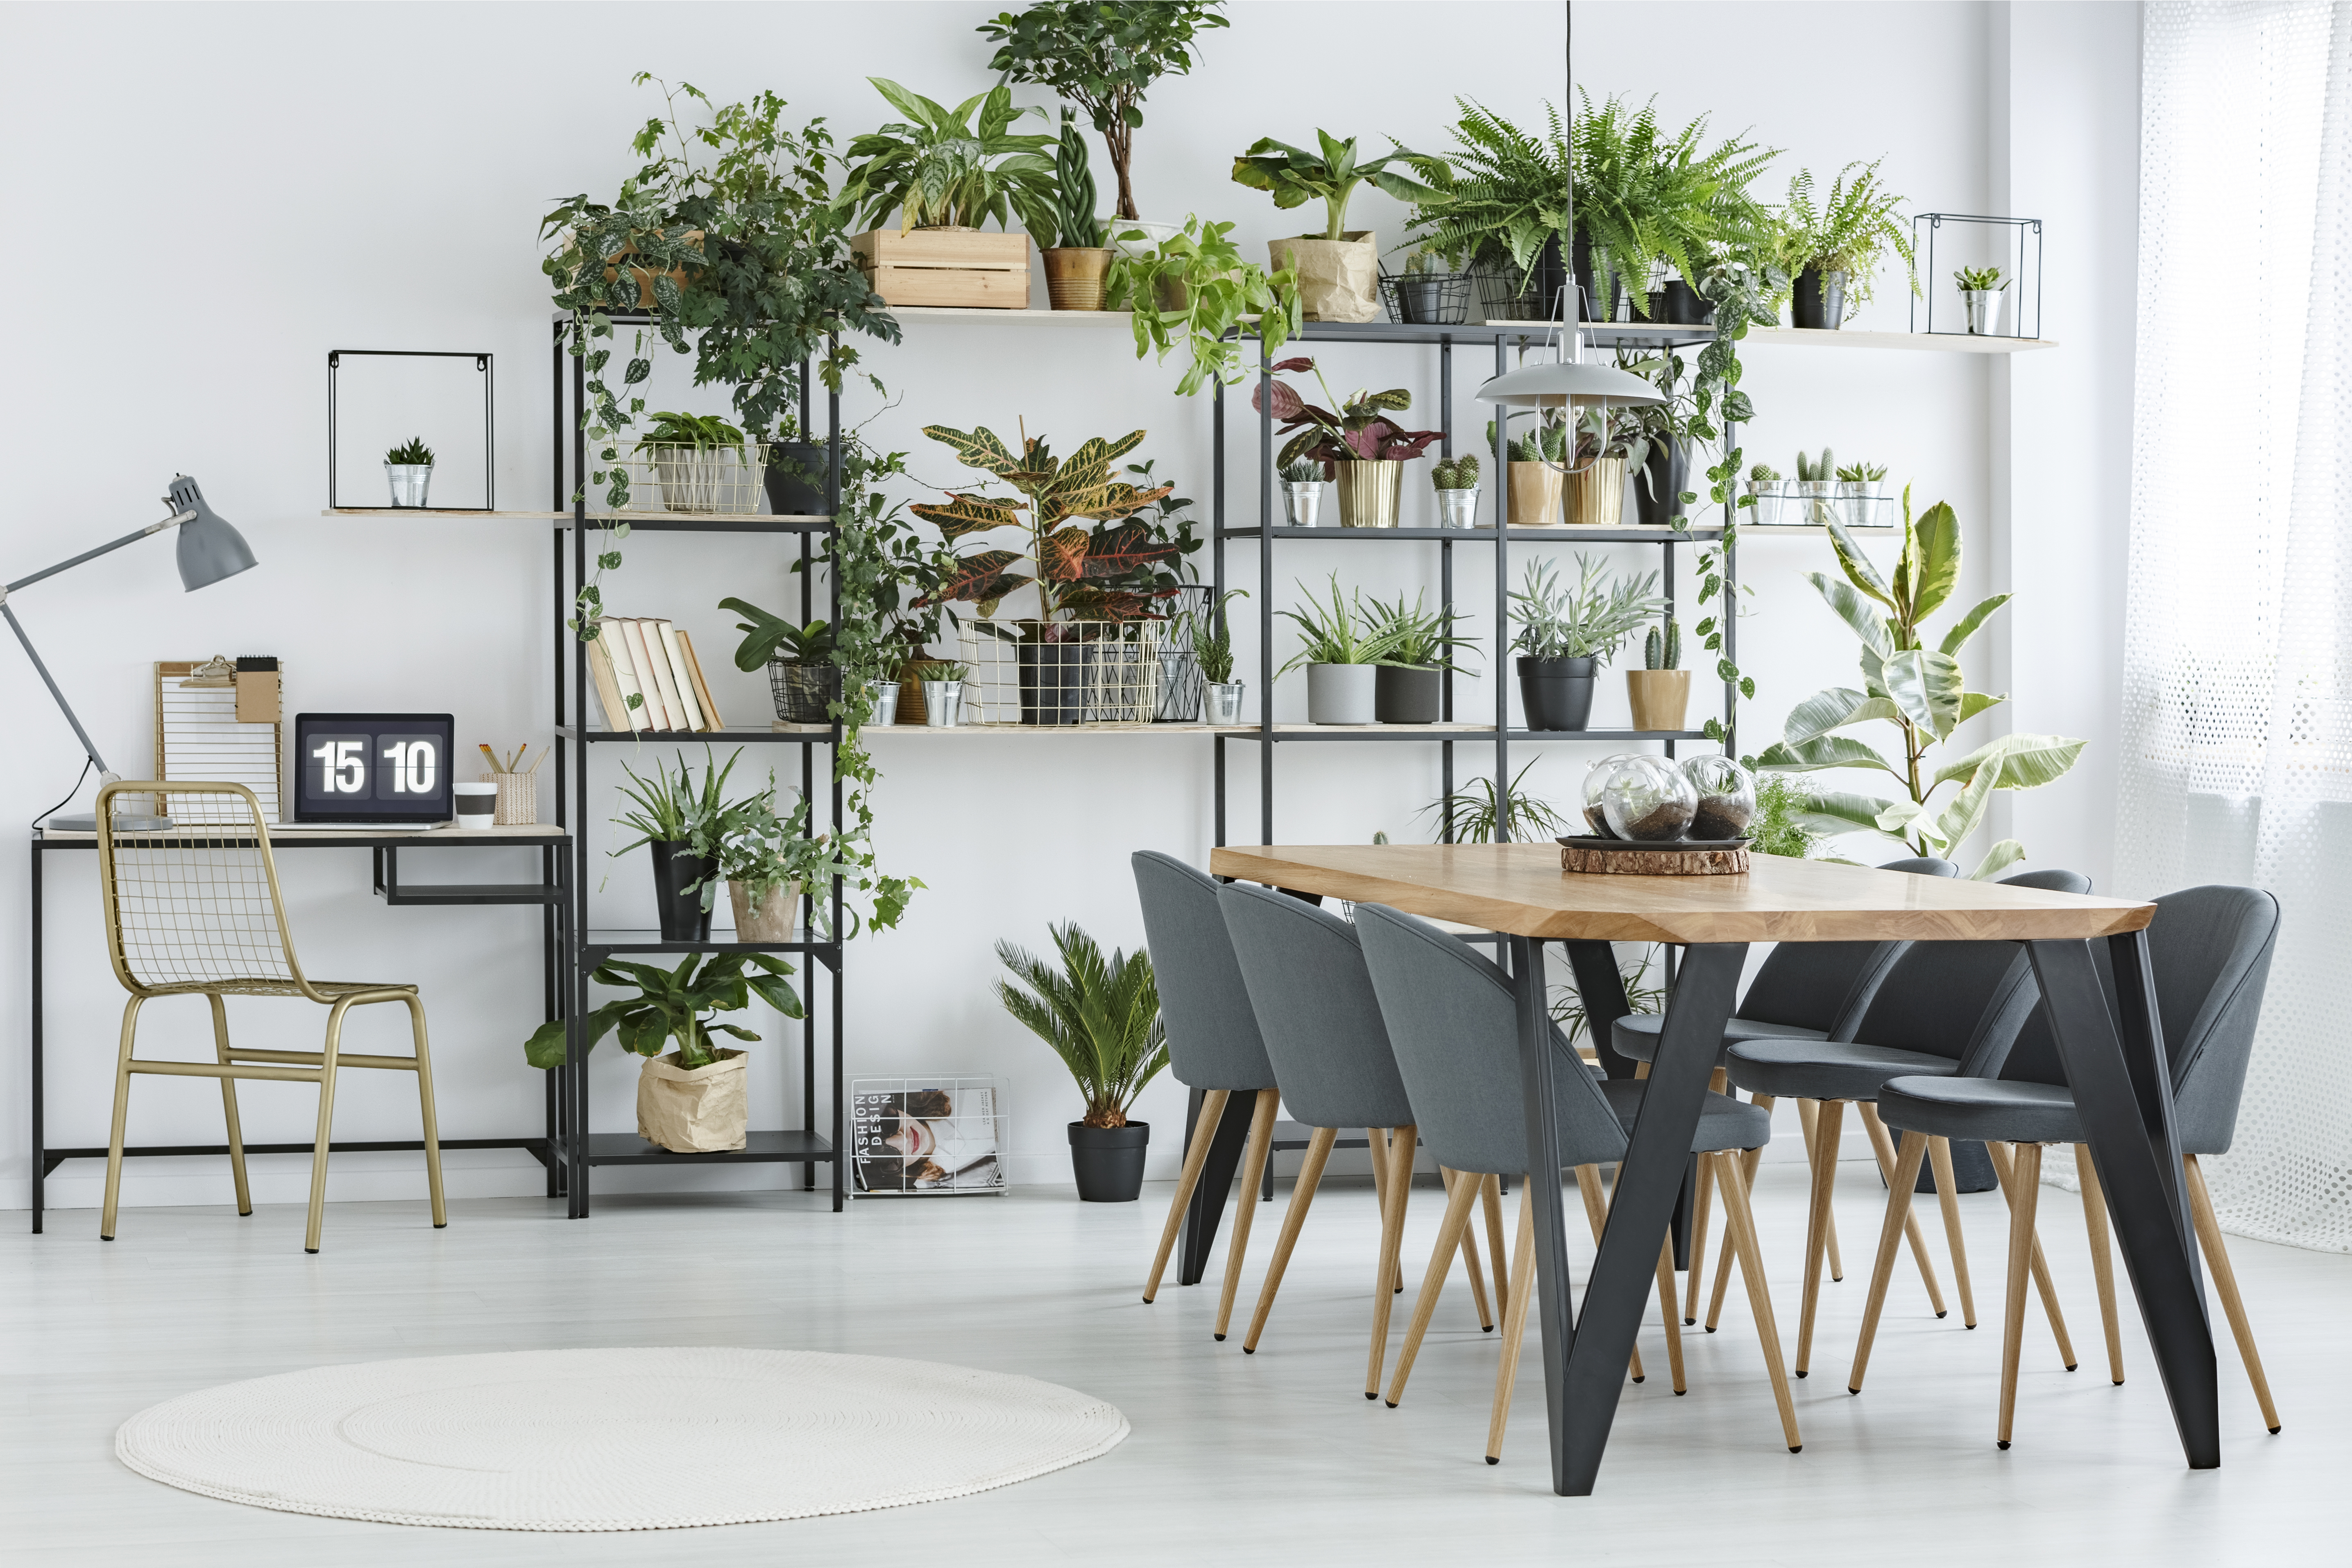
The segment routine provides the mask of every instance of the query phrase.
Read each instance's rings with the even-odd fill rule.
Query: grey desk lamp
[[[0,617],[5,617],[105,784],[120,780],[104,762],[8,605],[9,596],[26,587],[156,533],[178,528],[177,563],[185,590],[192,592],[244,572],[257,563],[239,532],[210,509],[194,479],[177,474],[163,501],[173,510],[165,519],[30,575],[0,586]],[[49,816],[46,826],[61,831],[94,832],[97,826],[95,814]],[[170,827],[167,817],[117,815],[116,826],[132,830]]]

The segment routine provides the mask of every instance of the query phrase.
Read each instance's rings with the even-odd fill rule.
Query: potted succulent
[[[761,1037],[720,1016],[745,1009],[754,994],[791,1019],[804,1016],[802,1003],[788,979],[795,967],[779,955],[740,952],[708,955],[688,953],[676,970],[614,959],[602,964],[589,976],[595,984],[628,989],[630,994],[601,1005],[581,1020],[587,1050],[617,1028],[621,1047],[646,1058],[640,1072],[637,1110],[639,1136],[678,1153],[744,1149],[748,1131],[747,1057],[743,1051],[715,1047],[713,1032],[755,1043]],[[524,1047],[530,1066],[543,1069],[566,1066],[566,1020],[553,1020],[535,1031]]]
[[[1578,555],[1579,580],[1572,588],[1558,580],[1553,563],[1528,562],[1521,589],[1511,594],[1511,618],[1519,629],[1513,641],[1526,725],[1530,730],[1579,731],[1586,728],[1600,660],[1611,656],[1645,622],[1662,612],[1664,601],[1655,596],[1656,573],[1639,578],[1609,578],[1604,563]]]
[[[651,780],[638,775],[623,762],[629,782],[621,790],[638,808],[612,820],[640,836],[609,853],[616,857],[645,844],[651,849],[659,931],[664,940],[708,941],[712,903],[719,876],[719,855],[728,826],[724,784],[740,753],[740,750],[722,766],[711,766],[709,749],[706,745],[706,764],[698,784],[682,756],[675,776],[656,756]]]
[[[1311,152],[1267,138],[1259,140],[1234,161],[1233,180],[1273,195],[1277,208],[1287,210],[1318,199],[1325,204],[1327,226],[1323,234],[1273,239],[1268,247],[1274,267],[1296,272],[1305,320],[1365,323],[1381,318],[1379,249],[1373,232],[1346,230],[1346,213],[1355,188],[1368,181],[1387,194],[1408,201],[1435,195],[1432,187],[1396,172],[1391,164],[1408,165],[1426,174],[1435,161],[1400,147],[1377,158],[1359,161],[1355,138],[1341,142],[1318,130],[1318,151]]]
[[[641,464],[650,467],[660,484],[664,510],[698,514],[753,512],[762,490],[762,463],[740,429],[719,416],[698,416],[665,411],[653,415],[653,426],[635,447]]]
[[[960,724],[961,698],[965,682],[971,678],[971,666],[959,661],[940,659],[924,660],[911,667],[918,671],[923,696],[925,726],[933,728],[956,727]]]
[[[1778,469],[1766,463],[1759,462],[1751,468],[1748,478],[1748,490],[1756,523],[1775,526],[1780,521],[1783,478]]]
[[[1009,128],[1023,116],[1045,112],[1035,107],[1015,108],[1004,85],[950,108],[884,79],[866,79],[905,118],[852,140],[845,152],[856,160],[835,202],[843,212],[859,214],[854,226],[866,230],[850,243],[875,292],[890,305],[1028,309],[1028,240],[1012,230],[1014,219],[1042,244],[1058,233],[1054,136],[1014,133]],[[881,226],[893,211],[901,215],[895,229]],[[991,218],[1005,232],[982,232]]]
[[[1067,1125],[1073,1169],[1081,1202],[1133,1202],[1139,1194],[1150,1130],[1148,1123],[1130,1121],[1128,1114],[1141,1089],[1168,1065],[1168,1053],[1154,973],[1148,952],[1103,954],[1096,942],[1073,922],[1049,928],[1061,962],[1058,968],[1007,941],[996,943],[996,954],[1016,980],[996,980],[995,992],[1009,1014],[1047,1043],[1069,1070],[1087,1103],[1082,1117]]]
[[[1799,329],[1838,330],[1871,296],[1880,257],[1890,248],[1903,258],[1913,292],[1918,292],[1911,236],[1895,211],[1904,199],[1887,190],[1878,176],[1878,161],[1846,164],[1817,205],[1809,168],[1792,178],[1775,244],[1778,258],[1793,279],[1792,321]]]
[[[1053,210],[1055,245],[1044,246],[1045,235],[1038,235],[1051,308],[1057,310],[1103,310],[1107,274],[1112,254],[1107,247],[1108,226],[1095,216],[1097,192],[1085,143],[1071,109],[1064,108],[1055,161]]]
[[[834,661],[835,632],[824,620],[814,620],[803,627],[734,596],[719,602],[719,608],[732,610],[742,618],[737,627],[746,635],[734,654],[738,668],[747,672],[768,669],[776,721],[788,724],[830,724],[830,706],[840,695],[840,675]]]
[[[1230,25],[1217,11],[1221,0],[1039,0],[1019,13],[1005,11],[976,29],[999,46],[987,68],[1012,81],[1043,86],[1086,111],[1106,144],[1117,183],[1116,227],[1147,232],[1152,244],[1175,233],[1176,225],[1143,221],[1131,182],[1134,132],[1144,124],[1142,103],[1150,89],[1162,75],[1190,73],[1197,34]]]
[[[1228,590],[1223,600],[1192,625],[1193,651],[1204,683],[1207,722],[1213,725],[1230,725],[1242,723],[1241,711],[1246,683],[1234,679],[1234,658],[1230,625],[1225,605],[1234,596],[1246,596],[1245,590]]]
[[[418,437],[386,450],[383,462],[390,491],[390,505],[395,509],[425,508],[435,454]]]
[[[1284,495],[1286,522],[1289,527],[1313,528],[1318,525],[1320,500],[1326,478],[1323,464],[1307,459],[1298,459],[1283,464],[1279,471]]]
[[[1232,385],[1244,376],[1239,342],[1244,335],[1256,338],[1270,354],[1299,329],[1301,316],[1294,270],[1270,271],[1244,259],[1230,237],[1234,225],[1189,217],[1182,226],[1150,240],[1136,223],[1113,222],[1114,237],[1122,240],[1108,271],[1106,308],[1129,310],[1138,359],[1152,354],[1158,363],[1181,342],[1188,353],[1188,366],[1177,387],[1180,395],[1192,395],[1213,379]]]
[[[1398,637],[1392,628],[1375,626],[1364,610],[1360,595],[1343,600],[1335,572],[1330,580],[1331,601],[1328,608],[1308,594],[1304,610],[1282,609],[1275,613],[1293,621],[1301,637],[1301,649],[1276,673],[1283,674],[1305,665],[1308,676],[1309,721],[1316,724],[1368,724],[1377,721],[1377,673],[1380,663],[1393,653]]]
[[[1633,727],[1638,731],[1679,731],[1685,728],[1691,674],[1681,667],[1681,637],[1679,624],[1669,618],[1662,627],[1652,627],[1645,639],[1643,669],[1626,671]]]
[[[1979,268],[1961,268],[1955,271],[1954,279],[1964,301],[1967,333],[1973,335],[1994,335],[2000,332],[2000,309],[2002,296],[2011,282],[1996,266]]]
[[[1836,492],[1844,520],[1848,527],[1868,527],[1875,524],[1885,498],[1881,486],[1888,471],[1886,465],[1859,463],[1839,467],[1835,471],[1837,485]]]
[[[1465,529],[1476,526],[1476,506],[1481,467],[1475,455],[1465,454],[1457,458],[1442,458],[1433,466],[1432,478],[1439,510],[1439,527],[1449,529]]]
[[[1796,457],[1797,478],[1793,484],[1794,498],[1798,502],[1797,522],[1817,524],[1833,520],[1832,500],[1835,489],[1835,467],[1832,450],[1825,446],[1817,460],[1801,450]]]
[[[1370,599],[1367,619],[1373,637],[1386,639],[1390,650],[1375,663],[1374,719],[1381,723],[1429,724],[1443,719],[1443,673],[1454,668],[1449,656],[1453,648],[1468,646],[1467,639],[1453,635],[1460,613],[1453,608],[1427,611],[1419,595],[1409,608],[1401,595],[1393,605]]]
[[[1261,396],[1270,385],[1272,412],[1283,433],[1296,432],[1280,450],[1276,463],[1285,467],[1302,458],[1319,462],[1337,475],[1341,527],[1392,527],[1397,526],[1403,461],[1418,457],[1443,431],[1402,429],[1387,416],[1411,407],[1411,392],[1398,387],[1377,393],[1360,388],[1343,402],[1334,398],[1313,358],[1297,357],[1275,363],[1276,373],[1305,371],[1315,374],[1326,399],[1339,413],[1306,402],[1294,388],[1280,381],[1265,382],[1252,393],[1252,408],[1261,407]]]

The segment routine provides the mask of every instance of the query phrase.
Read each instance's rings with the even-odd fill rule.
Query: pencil
[[[484,757],[491,772],[496,773],[500,771],[497,756],[487,744],[478,742],[478,748]]]

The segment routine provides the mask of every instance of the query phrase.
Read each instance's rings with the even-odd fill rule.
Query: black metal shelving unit
[[[567,625],[588,569],[588,531],[600,523],[586,509],[585,366],[566,352],[567,317],[557,317],[552,343],[552,510],[564,515],[552,531],[555,777],[558,824],[577,820],[564,947],[568,965],[562,1000],[569,1027],[566,1066],[553,1070],[558,1114],[551,1140],[574,1219],[590,1215],[590,1170],[595,1166],[762,1163],[803,1165],[803,1187],[815,1187],[817,1164],[831,1165],[833,1209],[839,1213],[846,1198],[842,1148],[845,1139],[843,889],[837,878],[822,896],[829,900],[831,940],[815,940],[804,918],[796,941],[776,943],[675,941],[650,931],[597,928],[592,924],[588,837],[591,747],[608,742],[650,743],[775,744],[799,748],[803,797],[814,799],[819,748],[837,755],[842,726],[792,731],[739,727],[702,732],[614,731],[589,727],[591,691],[585,648]],[[609,957],[735,952],[798,955],[803,1003],[802,1127],[750,1132],[744,1150],[677,1154],[629,1133],[592,1132],[586,1044],[579,1023],[589,1013],[589,975]],[[774,535],[798,539],[802,621],[814,617],[815,540],[835,528],[841,494],[839,396],[827,395],[826,513],[821,516],[631,514],[626,520],[634,535],[667,532]],[[830,975],[830,1119],[825,1131],[818,1129],[816,1085],[820,1012],[814,978],[820,966]],[[838,835],[844,814],[844,787],[828,760],[831,829]],[[805,360],[800,377],[800,428],[810,429],[811,397]],[[827,619],[840,621],[839,587],[828,574]],[[640,323],[650,317],[615,314],[615,323]]]
[[[1419,742],[1441,747],[1444,793],[1454,793],[1457,742],[1491,743],[1497,788],[1508,782],[1511,746],[1517,742],[1659,742],[1672,757],[1679,742],[1705,739],[1704,731],[1533,731],[1510,725],[1507,605],[1510,542],[1650,544],[1660,548],[1666,615],[1673,616],[1676,545],[1721,540],[1734,521],[1727,504],[1723,526],[1676,531],[1639,526],[1597,529],[1508,527],[1507,421],[1498,417],[1492,457],[1494,526],[1475,529],[1296,527],[1277,524],[1271,353],[1259,345],[1259,521],[1255,526],[1229,526],[1225,395],[1221,383],[1215,388],[1213,451],[1213,601],[1221,618],[1227,579],[1227,541],[1255,541],[1258,546],[1259,720],[1255,731],[1219,731],[1214,738],[1214,842],[1227,844],[1228,742],[1258,745],[1259,843],[1273,844],[1275,755],[1279,744],[1293,742]],[[1454,606],[1456,546],[1492,547],[1494,718],[1485,724],[1456,723],[1453,671],[1444,674],[1440,724],[1360,727],[1277,724],[1273,721],[1274,544],[1287,539],[1342,545],[1429,541],[1439,543],[1441,606]],[[1540,340],[1545,324],[1519,322],[1463,326],[1307,322],[1299,336],[1307,342],[1434,347],[1439,352],[1442,456],[1454,455],[1454,349],[1492,345],[1495,374],[1507,371],[1512,349]],[[1629,322],[1583,327],[1588,343],[1666,348],[1712,341],[1708,327]],[[1737,663],[1736,541],[1723,551],[1721,592],[1724,656]],[[1724,682],[1724,751],[1735,754],[1736,688]],[[1737,430],[1726,429],[1726,446],[1736,445]]]

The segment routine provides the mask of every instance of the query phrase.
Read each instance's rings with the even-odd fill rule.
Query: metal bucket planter
[[[423,509],[428,506],[427,497],[433,468],[432,464],[398,464],[387,463],[383,465],[390,493],[390,506],[395,509]]]
[[[1462,489],[1440,489],[1435,491],[1439,512],[1439,527],[1448,529],[1469,529],[1476,526],[1476,511],[1478,490],[1475,486]]]
[[[923,724],[927,727],[957,727],[959,723],[963,682],[950,680],[927,680],[920,683],[923,696]]]
[[[1508,521],[1511,528],[1562,527],[1561,510],[1565,479],[1559,469],[1547,463],[1513,461],[1508,466]]]
[[[837,666],[803,664],[777,659],[768,666],[775,718],[781,722],[812,724],[831,723],[832,718],[829,709],[839,692],[839,671]]]
[[[1800,272],[1792,287],[1792,321],[1797,328],[1811,330],[1841,330],[1845,315],[1845,292],[1848,275],[1842,271],[1822,272],[1811,268]]]
[[[1962,289],[1961,294],[1965,310],[1967,333],[1973,335],[2000,335],[2000,308],[2006,289]]]
[[[1089,679],[1094,668],[1095,646],[1082,643],[1022,643],[1015,649],[1022,724],[1072,727],[1084,721],[1087,712]]]
[[[1311,528],[1317,527],[1324,486],[1321,480],[1283,482],[1286,524],[1292,527]]]
[[[1340,527],[1351,528],[1393,528],[1398,525],[1403,461],[1395,459],[1336,462]]]
[[[1208,723],[1214,725],[1234,725],[1243,722],[1242,710],[1247,684],[1240,681],[1222,682],[1211,682],[1204,685]]]

